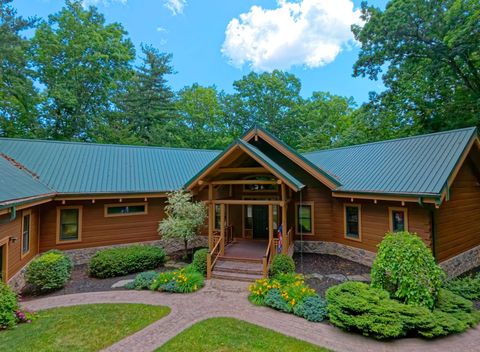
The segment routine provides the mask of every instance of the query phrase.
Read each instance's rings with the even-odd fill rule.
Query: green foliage
[[[208,249],[204,248],[200,249],[195,252],[193,258],[192,265],[195,269],[197,271],[203,275],[205,276],[207,273],[207,257],[209,252]]]
[[[316,294],[315,296],[311,296],[307,297],[302,301],[293,307],[293,311],[295,315],[302,317],[309,321],[318,322],[323,321],[327,316],[327,304],[325,300]]]
[[[326,295],[328,304],[327,306],[330,322],[336,326],[349,331],[355,331],[379,339],[397,338],[409,335],[417,335],[429,338],[465,331],[469,327],[476,325],[479,320],[478,312],[474,312],[469,302],[454,294],[441,289],[438,299],[437,307],[432,311],[425,307],[403,304],[396,300],[390,298],[388,292],[381,289],[370,287],[366,284],[358,282],[348,282],[329,288]]]
[[[189,293],[194,292],[198,290],[204,286],[204,278],[202,274],[195,271],[193,267],[187,268],[182,269],[174,271],[163,272],[159,274],[152,282],[151,289],[155,291],[159,291],[177,293]]]
[[[444,278],[444,273],[436,263],[434,258],[431,252],[417,235],[406,232],[398,232],[396,233],[387,233],[380,245],[371,272],[372,286],[376,288],[381,288],[386,290],[394,297],[408,304],[423,306],[433,309],[439,291],[442,286]]]
[[[31,262],[28,266],[26,272],[26,281],[34,287],[34,289],[40,292],[48,292],[62,288],[70,278],[72,267],[72,262],[64,253],[58,250],[50,250]]]
[[[275,277],[279,274],[290,273],[294,273],[295,271],[295,264],[293,260],[290,256],[283,254],[279,254],[275,255],[272,261],[270,268],[270,275]]]
[[[38,81],[45,86],[43,93],[42,114],[48,128],[48,135],[56,139],[99,140],[111,125],[122,126],[108,119],[110,111],[115,111],[114,99],[124,88],[122,82],[128,82],[132,75],[130,64],[134,57],[134,48],[123,27],[119,23],[106,24],[104,16],[94,7],[84,8],[81,2],[68,0],[59,12],[49,16],[47,21],[40,23],[31,42],[32,59]]]
[[[289,313],[293,312],[299,304],[303,304],[307,298],[316,296],[315,291],[307,286],[302,275],[293,273],[279,273],[276,277],[268,279],[261,279],[250,285],[249,290],[250,294],[248,298],[253,304],[260,305],[265,305],[278,310]]]
[[[107,249],[97,252],[91,259],[89,263],[89,273],[92,277],[103,278],[114,277],[156,268],[165,262],[165,253],[163,249],[158,247],[150,246],[132,245],[134,246]]]
[[[475,276],[468,276],[447,281],[445,285],[445,288],[467,299],[472,300],[480,300],[480,274],[477,273]]]
[[[164,238],[172,238],[184,241],[185,257],[188,255],[188,242],[195,238],[203,225],[204,225],[207,213],[205,204],[202,202],[197,202],[192,200],[192,194],[183,190],[179,190],[169,194],[166,202],[165,211],[166,217],[160,221],[158,229],[159,234]]]
[[[132,282],[128,283],[125,287],[126,289],[145,290],[150,289],[150,287],[153,281],[158,275],[158,273],[154,271],[146,271],[148,272],[143,272],[138,274]]]
[[[452,0],[428,2],[421,0],[391,0],[384,10],[362,3],[362,18],[366,23],[353,26],[353,32],[357,41],[362,45],[359,56],[354,66],[354,76],[367,76],[375,80],[384,71],[382,77],[386,90],[379,95],[375,95],[366,108],[379,116],[379,120],[395,121],[397,130],[414,126],[424,132],[429,132],[476,125],[480,125],[480,55],[478,21],[480,14],[480,3],[476,0]],[[380,127],[378,133],[385,131]]]
[[[16,324],[17,320],[15,312],[16,312],[18,308],[17,297],[15,293],[11,289],[8,285],[1,281],[0,282],[0,330],[5,329],[13,328]]]

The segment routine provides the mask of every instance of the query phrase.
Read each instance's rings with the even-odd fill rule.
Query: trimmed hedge
[[[453,293],[444,289],[440,290],[436,308],[432,311],[424,307],[405,304],[390,298],[387,291],[371,287],[364,283],[356,282],[348,282],[329,288],[326,294],[328,304],[327,306],[330,322],[334,325],[345,330],[359,332],[366,336],[370,336],[379,339],[387,339],[415,335],[430,338],[462,332],[478,323],[480,319],[479,312],[475,311],[472,303]]]
[[[31,262],[28,266],[26,272],[26,279],[27,283],[31,284],[35,290],[42,292],[48,292],[62,288],[67,283],[71,276],[72,264],[71,260],[62,252],[58,250],[50,250]]]
[[[89,263],[89,273],[91,277],[104,278],[113,277],[126,275],[132,273],[139,272],[156,268],[165,262],[165,251],[159,247],[135,245],[133,246],[107,249],[97,252],[91,259]]]
[[[294,273],[295,271],[295,265],[294,261],[290,256],[283,254],[277,254],[279,255],[275,255],[272,261],[270,268],[270,275],[274,277],[280,274],[285,274]]]
[[[6,329],[13,328],[16,324],[17,320],[15,311],[16,312],[18,308],[17,297],[15,293],[11,289],[8,285],[0,281],[0,329]]]
[[[406,232],[399,232],[395,233],[387,233],[385,237],[380,244],[371,272],[372,287],[380,288],[389,292],[393,298],[396,298],[405,303],[426,307],[431,309],[434,307],[440,288],[442,287],[445,276],[442,270],[436,263],[431,251],[417,235]]]
[[[208,249],[205,248],[197,250],[194,254],[192,264],[195,270],[202,274],[202,275],[206,276],[207,272],[207,261]]]

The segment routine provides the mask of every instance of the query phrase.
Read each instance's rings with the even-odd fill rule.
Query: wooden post
[[[208,206],[208,240],[209,250],[211,251],[213,248],[214,243],[213,238],[214,217],[214,204],[212,203],[213,197],[213,185],[209,183],[208,198],[209,201]]]
[[[223,257],[225,250],[225,204],[222,203],[220,206],[220,210],[221,234],[220,232],[221,240],[221,244],[220,255],[222,255]]]
[[[211,253],[208,253],[207,256],[207,279],[211,279],[212,268],[211,263]]]
[[[268,223],[269,239],[269,243],[273,243],[273,205],[269,204],[271,205],[268,205]]]
[[[285,185],[286,184],[282,183],[281,187],[282,207],[282,220],[283,240],[282,253],[285,254],[288,252],[289,240],[290,240],[287,235],[288,234],[287,215],[287,211],[286,190]]]

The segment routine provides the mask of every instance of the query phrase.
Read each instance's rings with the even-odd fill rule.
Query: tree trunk
[[[184,259],[187,260],[188,258],[188,240],[184,240],[184,246],[185,244],[184,251]]]

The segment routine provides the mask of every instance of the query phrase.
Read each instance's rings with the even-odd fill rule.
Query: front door
[[[253,235],[253,239],[264,239],[268,238],[268,206],[264,205],[255,205],[252,207]]]

